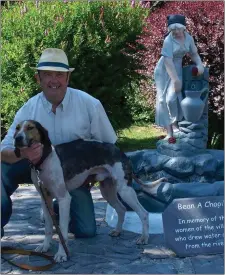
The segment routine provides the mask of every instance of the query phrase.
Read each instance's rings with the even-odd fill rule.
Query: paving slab
[[[111,229],[105,221],[105,216],[107,203],[102,197],[97,187],[92,188],[92,195],[95,207],[97,230],[97,234],[94,238],[80,239],[75,239],[73,234],[69,233],[69,238],[68,245],[70,253],[70,259],[66,262],[54,265],[50,270],[41,272],[34,272],[21,269],[11,265],[3,259],[1,259],[1,274],[103,274],[224,274],[224,254],[200,256],[180,258],[166,246],[164,239],[163,234],[151,234],[149,244],[147,245],[136,245],[136,240],[139,234],[128,231],[124,231],[120,237],[114,238],[108,235]],[[27,185],[19,187],[12,197],[13,203],[13,214],[9,222],[5,228],[5,236],[2,238],[1,245],[33,250],[44,240],[44,226],[40,218],[40,197],[33,185]],[[36,257],[21,256],[15,255],[5,255],[3,256],[19,262],[36,265],[42,265],[48,263],[44,259]],[[53,255],[56,253],[58,244],[58,236],[54,233],[53,240],[53,244],[48,254]]]

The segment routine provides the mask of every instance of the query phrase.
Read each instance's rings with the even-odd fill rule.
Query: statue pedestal
[[[205,119],[203,118],[196,123],[193,123],[186,121],[179,122],[179,129],[181,130],[173,134],[176,139],[176,143],[174,144],[168,143],[168,140],[159,140],[156,144],[157,151],[161,154],[166,155],[172,157],[180,156],[187,157],[193,156],[205,153],[207,144],[207,129],[205,125]]]
[[[159,150],[145,150],[127,153],[131,160],[132,161],[134,173],[139,176],[142,180],[147,181],[153,181],[162,177],[168,178],[168,181],[172,183],[193,182],[207,182],[224,181],[224,150],[213,150],[209,149],[202,151],[202,153],[187,156],[177,154],[179,151],[179,146],[176,144],[169,144],[168,141],[162,140],[160,144],[161,151]]]

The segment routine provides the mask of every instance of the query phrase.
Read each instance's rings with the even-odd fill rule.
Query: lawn
[[[162,129],[154,125],[150,125],[148,126],[132,126],[129,128],[125,129],[119,133],[117,145],[125,152],[138,150],[147,149],[155,149],[156,147],[156,142],[158,141],[158,137],[162,135],[166,135],[166,132]]]

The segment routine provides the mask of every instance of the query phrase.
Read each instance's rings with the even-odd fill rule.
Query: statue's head
[[[170,32],[171,31],[175,37],[176,35],[177,39],[179,37],[183,34],[186,29],[186,27],[185,16],[177,14],[173,14],[175,15],[168,15],[167,18],[168,31]]]
[[[184,26],[182,27],[186,27],[186,25],[185,16],[178,14],[171,14],[173,15],[168,15],[167,18],[167,23],[168,27],[169,27],[174,24],[178,24]]]

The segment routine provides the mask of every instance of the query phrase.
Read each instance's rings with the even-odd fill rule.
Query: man
[[[12,213],[12,202],[10,197],[21,183],[27,182],[31,182],[30,173],[29,160],[34,164],[38,163],[42,155],[42,144],[35,144],[28,148],[24,148],[15,152],[13,136],[15,132],[16,125],[23,120],[32,119],[38,121],[48,130],[50,139],[53,145],[69,142],[78,138],[87,139],[93,139],[104,142],[115,143],[117,139],[116,135],[102,105],[99,100],[82,91],[67,87],[70,79],[70,75],[74,68],[69,68],[68,60],[66,54],[60,49],[50,48],[43,51],[38,64],[36,78],[42,89],[42,92],[33,97],[24,104],[16,114],[13,122],[1,144],[1,207],[1,215],[2,237],[4,233],[3,227],[7,224]],[[90,190],[83,186],[70,193],[72,197],[70,214],[71,218],[70,225],[70,231],[78,237],[91,237],[95,235],[96,231],[96,227],[93,203]]]
[[[70,74],[75,69],[69,68],[67,56],[61,49],[50,48],[43,51],[37,66],[37,73],[35,76],[42,89],[42,92],[33,97],[24,104],[17,113],[11,126],[1,145],[1,201],[1,232],[3,237],[4,233],[3,228],[8,222],[12,213],[12,202],[10,197],[21,183],[31,182],[29,161],[31,161],[34,165],[38,163],[42,155],[42,144],[34,144],[29,148],[24,148],[19,151],[15,151],[13,138],[17,124],[23,120],[32,119],[41,123],[48,131],[50,139],[53,145],[69,142],[78,138],[87,139],[92,139],[105,142],[115,143],[117,139],[116,135],[100,101],[82,91],[67,87],[69,82]],[[83,186],[70,192],[72,199],[71,201],[69,230],[78,237],[93,237],[96,233],[96,226],[93,202],[89,188]],[[148,212],[156,207],[161,209],[165,209],[165,204],[149,195],[147,189],[143,190],[141,186],[134,182],[133,186],[138,196],[139,201]],[[54,202],[54,208],[57,213],[57,204]],[[164,181],[163,177],[159,182]],[[124,203],[126,207],[130,210],[128,206]]]

